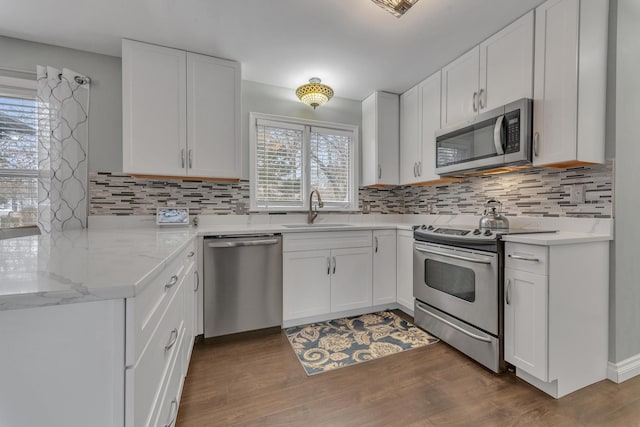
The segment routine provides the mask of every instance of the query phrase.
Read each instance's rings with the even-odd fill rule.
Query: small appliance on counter
[[[479,231],[491,230],[498,232],[509,232],[509,222],[507,218],[501,214],[502,203],[495,199],[489,199],[484,206],[485,208],[484,213],[479,222]]]

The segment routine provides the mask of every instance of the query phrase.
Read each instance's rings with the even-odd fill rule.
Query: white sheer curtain
[[[85,228],[87,223],[88,187],[87,171],[88,153],[88,123],[90,79],[74,71],[65,68],[61,71],[51,66],[37,66],[38,87],[37,92],[38,114],[38,225],[43,233],[78,228]]]

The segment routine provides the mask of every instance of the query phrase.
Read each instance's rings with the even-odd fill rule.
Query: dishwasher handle
[[[260,239],[243,241],[225,240],[214,242],[210,242],[206,244],[210,248],[232,248],[250,246],[261,246],[278,244],[280,239],[274,238],[268,239]]]

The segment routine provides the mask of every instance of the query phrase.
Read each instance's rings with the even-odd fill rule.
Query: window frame
[[[359,126],[297,118],[263,113],[249,112],[250,124],[249,128],[250,152],[249,160],[250,178],[250,212],[308,212],[308,198],[312,189],[311,184],[310,160],[311,146],[311,128],[320,128],[328,130],[334,130],[340,133],[351,133],[352,138],[349,173],[349,179],[351,183],[349,190],[349,202],[343,205],[325,201],[324,211],[354,212],[358,211],[359,167]],[[302,202],[300,206],[283,203],[267,206],[258,205],[256,198],[257,190],[256,150],[257,140],[257,126],[258,120],[292,125],[297,126],[304,126],[302,154],[303,171],[302,186]]]
[[[27,99],[32,99],[37,103],[37,80],[33,79],[5,76],[0,74],[0,96]],[[36,224],[17,227],[4,228],[0,226],[0,240],[26,235],[37,234],[37,219]],[[0,169],[0,176],[36,179],[38,178],[38,170],[24,169]],[[38,136],[36,128],[36,142]]]

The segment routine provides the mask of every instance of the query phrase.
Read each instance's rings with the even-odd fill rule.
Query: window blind
[[[256,129],[255,166],[256,170],[257,190],[255,195],[258,206],[267,208],[271,206],[302,206],[304,190],[303,144],[304,132],[304,126],[292,124],[259,120]]]
[[[4,96],[0,96],[0,228],[7,228],[37,224],[37,164],[38,160],[37,143],[37,111],[35,99]]]
[[[357,131],[349,126],[333,128],[332,126],[319,126],[308,121],[292,118],[251,113],[262,117],[255,117],[252,127],[251,145],[254,156],[252,167],[251,196],[251,209],[277,211],[304,210],[308,209],[308,199],[312,190],[316,189],[320,192],[325,210],[357,210],[357,191],[355,158],[357,153],[355,145]]]
[[[351,132],[321,128],[312,127],[310,138],[310,177],[311,187],[320,191],[323,201],[337,206],[349,204],[352,185],[352,148],[353,138]]]

